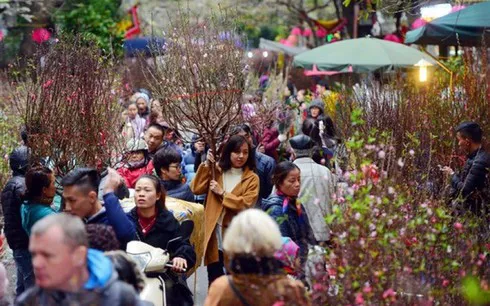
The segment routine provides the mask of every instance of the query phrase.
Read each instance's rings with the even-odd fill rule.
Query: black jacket
[[[255,151],[256,167],[255,171],[259,178],[260,182],[260,186],[259,197],[257,201],[257,206],[260,207],[261,199],[267,198],[271,193],[273,188],[272,177],[273,172],[275,168],[275,160],[269,156],[259,152]]]
[[[28,249],[29,238],[26,232],[23,230],[22,225],[20,210],[22,203],[22,195],[25,190],[25,177],[19,173],[15,174],[6,184],[1,194],[1,201],[5,224],[4,229],[7,241],[11,249]]]
[[[463,204],[464,208],[478,214],[483,207],[480,206],[486,201],[482,198],[481,191],[490,188],[488,185],[488,176],[490,165],[490,155],[482,148],[470,154],[462,170],[459,174],[453,174],[451,183],[452,189],[451,195],[453,199],[460,197],[463,199]]]
[[[172,213],[167,210],[160,209],[155,224],[146,235],[143,234],[139,225],[136,207],[127,214],[129,218],[137,229],[137,233],[139,240],[152,246],[160,248],[169,252],[171,258],[176,257],[180,257],[187,260],[188,270],[192,268],[196,263],[196,255],[194,249],[190,243],[189,238],[183,235],[179,222],[174,217]],[[178,237],[182,237],[181,241],[177,243],[172,243],[167,251],[167,242]]]

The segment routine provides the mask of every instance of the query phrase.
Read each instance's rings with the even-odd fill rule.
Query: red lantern
[[[51,38],[51,34],[47,29],[43,28],[38,28],[32,31],[32,40],[39,44],[43,43],[43,42],[47,41]]]

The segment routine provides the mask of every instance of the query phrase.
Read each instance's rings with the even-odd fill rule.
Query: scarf
[[[299,223],[302,224],[304,223],[304,215],[300,201],[295,197],[290,197],[286,195],[281,191],[277,189],[276,194],[279,196],[285,197],[282,204],[282,208],[283,214],[287,214],[287,212],[290,206],[294,207],[298,217]]]

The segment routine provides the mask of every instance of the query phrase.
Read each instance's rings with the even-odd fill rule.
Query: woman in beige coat
[[[263,211],[256,209],[251,209],[241,213],[233,219],[224,239],[223,246],[229,263],[228,267],[230,274],[219,278],[212,284],[205,302],[205,306],[225,306],[229,305],[260,306],[284,305],[293,306],[304,306],[311,305],[303,285],[300,281],[289,279],[278,260],[274,258],[274,253],[281,248],[282,243],[281,234],[275,221]]]
[[[205,205],[205,238],[204,242],[205,262],[208,272],[209,286],[216,279],[224,274],[224,260],[222,250],[222,237],[233,217],[241,211],[254,206],[259,194],[259,177],[253,172],[255,165],[255,158],[251,146],[243,136],[236,135],[231,137],[225,145],[216,169],[215,181],[212,178],[211,165],[214,161],[213,155],[209,152],[206,163],[201,164],[191,184],[191,189],[194,194],[207,194]]]

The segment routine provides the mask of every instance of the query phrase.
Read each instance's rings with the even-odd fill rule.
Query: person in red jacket
[[[122,167],[117,170],[119,174],[123,177],[128,188],[134,188],[136,182],[139,177],[145,174],[152,174],[154,169],[153,163],[152,162],[148,155],[148,147],[146,143],[143,139],[132,139],[128,141],[126,147],[127,155],[125,163]]]
[[[274,127],[273,121],[271,121],[270,125],[264,129],[263,137],[261,143],[262,149],[261,153],[263,153],[275,159],[277,163],[279,158],[277,150],[280,144],[286,140],[288,136],[281,134],[280,136],[278,129]]]

